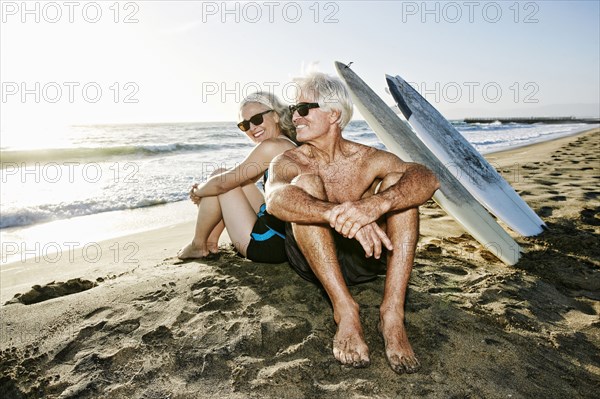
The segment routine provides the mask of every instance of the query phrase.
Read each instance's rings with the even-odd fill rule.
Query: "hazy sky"
[[[440,2],[404,1],[260,2],[140,1],[124,2],[107,1],[41,2],[1,1],[2,21],[0,33],[1,129],[13,126],[135,122],[232,121],[237,119],[237,104],[243,95],[257,89],[272,90],[289,101],[294,89],[287,83],[315,61],[321,71],[335,73],[333,61],[353,62],[352,68],[390,105],[394,101],[385,91],[385,74],[399,75],[416,86],[446,117],[549,115],[598,116],[600,92],[600,13],[598,1],[470,1]]]

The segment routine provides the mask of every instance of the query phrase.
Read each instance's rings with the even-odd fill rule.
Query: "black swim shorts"
[[[349,239],[344,237],[335,231],[333,231],[334,239],[336,247],[337,256],[345,281],[347,285],[353,285],[373,280],[380,275],[384,275],[386,271],[386,263],[385,248],[380,259],[375,259],[374,257],[366,258],[364,250],[359,242],[355,239]],[[320,284],[303,254],[300,250],[293,234],[291,223],[286,223],[286,232],[285,247],[290,265],[301,277],[316,284]]]
[[[282,263],[287,261],[285,246],[285,241],[283,232],[278,231],[278,228],[283,227],[283,223],[271,215],[266,212],[265,206],[263,203],[257,216],[257,220],[253,228],[250,241],[246,251],[246,257],[253,261],[263,263]]]

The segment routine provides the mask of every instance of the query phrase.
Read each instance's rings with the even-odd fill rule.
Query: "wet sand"
[[[406,314],[408,333],[423,368],[414,375],[396,375],[387,365],[377,324],[384,278],[350,288],[361,307],[364,331],[371,351],[371,366],[363,370],[340,366],[332,356],[332,340],[335,330],[330,306],[318,288],[297,276],[287,264],[273,265],[256,264],[238,257],[224,243],[222,254],[210,260],[182,262],[173,256],[191,237],[192,222],[99,243],[100,254],[75,250],[54,263],[42,258],[6,265],[1,271],[0,392],[3,398],[38,397],[60,398],[416,398],[593,398],[600,389],[600,130],[486,156],[550,227],[538,237],[524,238],[511,233],[527,252],[516,266],[508,267],[484,250],[432,201],[422,206],[422,235],[407,297]]]

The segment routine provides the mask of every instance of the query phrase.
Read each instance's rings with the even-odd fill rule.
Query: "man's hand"
[[[345,237],[353,239],[358,231],[363,227],[377,220],[382,216],[382,212],[379,206],[379,203],[373,196],[363,200],[352,202],[345,202],[332,208],[327,217],[332,228]]]
[[[357,241],[359,241],[366,253],[366,257],[370,257],[374,255],[376,259],[380,258],[382,251],[382,244],[390,251],[393,249],[392,242],[383,230],[374,222],[366,225],[359,229],[355,237]]]

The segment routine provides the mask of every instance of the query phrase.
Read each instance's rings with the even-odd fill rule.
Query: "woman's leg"
[[[177,255],[180,259],[201,258],[218,251],[218,239],[224,227],[222,220],[221,209],[219,202],[218,197],[214,196],[212,197],[203,197],[198,206],[198,210],[194,236],[192,242],[181,249]]]
[[[194,237],[191,243],[182,248],[177,255],[180,259],[201,258],[213,253],[218,253],[218,240],[225,226],[219,197],[206,197],[201,200],[198,207],[198,211]],[[235,225],[236,205],[243,209],[249,206],[252,210],[254,219],[250,228],[251,230],[256,220],[256,214],[264,200],[262,193],[258,189],[255,184],[249,183],[241,188],[235,189],[243,193],[244,198],[234,196],[232,200],[239,199],[239,204],[231,203],[228,195],[225,200],[229,208],[233,208],[232,223],[236,240],[231,236],[230,229],[227,230],[234,244],[240,240],[236,239],[239,235]],[[241,253],[245,256],[245,251],[247,244],[246,242]]]
[[[203,198],[198,206],[198,210],[195,228],[194,237],[191,243],[180,249],[177,255],[180,259],[201,258],[213,253],[218,253],[218,240],[224,228],[219,202],[217,196]],[[224,168],[219,168],[209,175],[211,177],[226,171]]]
[[[257,213],[260,207],[264,202],[264,196],[254,184],[249,184],[241,188],[237,188],[218,196],[224,222],[231,240],[236,249],[245,257],[247,253],[247,248],[250,241],[250,235],[257,219]]]
[[[261,191],[257,188],[255,184],[250,183],[242,187],[244,194],[255,212],[258,213],[260,207],[264,202],[264,196]],[[206,242],[208,248],[211,253],[218,253],[218,244],[220,236],[225,228],[225,225],[222,219],[221,219],[220,223],[218,223],[209,236]],[[222,212],[219,208],[219,213],[221,213],[222,218]]]

